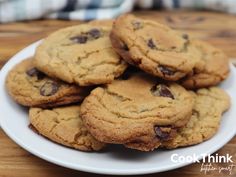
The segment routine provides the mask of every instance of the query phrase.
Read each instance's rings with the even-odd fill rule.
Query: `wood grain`
[[[207,41],[220,48],[226,52],[229,57],[236,58],[236,52],[235,48],[236,44],[236,17],[234,16],[219,13],[207,12],[194,12],[178,11],[170,12],[140,11],[135,13],[139,16],[159,21],[168,25],[176,29],[190,34],[195,38],[199,38]],[[38,158],[24,150],[10,139],[6,135],[1,129],[0,131],[0,177],[49,177],[84,176],[88,177],[97,176],[102,176],[72,170],[55,165]],[[50,33],[60,28],[81,23],[80,21],[70,21],[48,20],[41,20],[37,21],[33,21],[5,24],[0,24],[0,67],[11,57],[20,50],[31,43],[40,39],[46,36]],[[180,176],[185,177],[189,176],[193,177],[206,176],[200,172],[200,163],[196,163],[191,165],[178,169],[162,173],[147,175],[143,175],[149,177],[154,177],[162,176],[166,177],[173,176]],[[236,137],[235,137],[216,153],[223,155],[227,153],[234,156],[232,157],[236,163]],[[207,176],[215,177],[228,176],[227,173],[210,172]],[[236,168],[234,168],[232,176],[236,176]],[[220,166],[224,164],[216,164]]]

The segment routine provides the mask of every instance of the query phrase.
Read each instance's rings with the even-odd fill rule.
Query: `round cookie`
[[[229,74],[230,71],[229,66],[229,61],[226,55],[220,50],[216,48],[205,42],[197,40],[194,40],[193,43],[201,53],[201,57],[202,59],[205,63],[205,67],[203,71],[199,72],[196,71],[192,76],[188,76],[181,81],[181,84],[185,87],[189,89],[203,88],[206,87],[213,86],[218,84],[225,79],[226,79]]]
[[[146,72],[151,74],[162,78],[168,80],[176,81],[190,73],[194,70],[200,71],[204,68],[203,62],[200,57],[200,53],[192,43],[188,36],[175,31],[166,26],[153,21],[140,19],[132,15],[126,15],[119,16],[115,21],[110,35],[112,45],[116,52],[120,55],[129,63],[138,67]]]
[[[129,76],[126,80],[115,80],[110,84],[94,89],[88,97],[87,96],[81,105],[81,116],[85,125],[92,135],[101,142],[117,144],[123,144],[127,147],[144,151],[149,151],[158,147],[162,142],[172,138],[175,135],[176,129],[185,125],[191,116],[193,104],[193,98],[191,94],[182,87],[174,83],[172,84],[166,84],[159,82],[154,78],[144,73],[139,72]]]
[[[33,64],[33,59],[26,59],[21,62],[14,67],[9,73],[6,80],[6,84],[7,90],[13,99],[20,104],[25,106],[46,107],[53,107],[72,103],[80,101],[89,94],[91,88],[87,87],[80,87],[76,85],[68,84],[58,80],[52,79],[47,76],[36,69]]]
[[[127,66],[127,65],[112,49],[109,37],[110,27],[99,25],[83,24],[79,25],[70,27],[59,30],[47,37],[37,49],[35,55],[35,64],[36,68],[50,76],[58,78],[66,82],[79,84],[80,86],[84,86],[109,83],[117,77],[123,73]]]
[[[84,151],[97,151],[102,149],[106,145],[98,141],[90,134],[84,126],[81,119],[79,114],[80,106],[76,105],[77,106],[68,106],[57,108],[52,109],[30,108],[29,112],[30,122],[34,129],[36,129],[39,134],[41,134],[51,140],[63,145]]]
[[[219,88],[215,87],[211,87],[208,89],[200,89],[195,93],[193,94],[195,98],[195,102],[192,115],[189,121],[184,128],[180,128],[177,133],[176,137],[170,141],[167,141],[162,144],[162,146],[170,149],[179,147],[192,145],[200,143],[214,136],[219,128],[222,115],[223,112],[227,110],[230,106],[230,99],[226,92]]]

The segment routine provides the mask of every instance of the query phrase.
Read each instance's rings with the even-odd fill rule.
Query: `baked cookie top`
[[[144,73],[136,73],[125,80],[116,80],[111,83],[93,90],[89,96],[85,99],[81,105],[81,116],[86,126],[93,136],[100,141],[108,143],[120,144],[124,144],[131,148],[133,148],[145,151],[149,151],[159,146],[160,141],[170,139],[176,128],[184,126],[187,122],[191,115],[193,104],[193,98],[191,94],[178,84],[164,84]],[[138,142],[141,146],[137,146]]]
[[[164,142],[162,146],[168,148],[172,149],[173,148],[192,145],[200,143],[212,137],[217,131],[220,125],[222,114],[225,111],[230,107],[230,98],[225,91],[219,88],[215,87],[211,87],[208,89],[199,89],[196,93],[192,93],[195,99],[192,116],[189,121],[185,127],[179,129],[176,137],[169,141]]]
[[[229,66],[229,61],[226,55],[219,49],[218,49],[207,43],[199,40],[193,40],[192,42],[195,47],[200,51],[202,60],[204,61],[205,65],[204,69],[200,72],[196,71],[195,72],[192,76],[188,76],[181,81],[181,84],[185,87],[191,89],[201,88],[206,87],[213,86],[218,84],[222,81],[226,79],[229,74],[230,71]]]
[[[33,64],[33,58],[24,60],[15,66],[9,73],[6,80],[6,84],[7,90],[14,100],[20,104],[26,106],[49,107],[55,107],[55,106],[67,104],[80,101],[86,96],[88,95],[91,88],[84,87],[80,87],[76,85],[68,84],[58,80],[50,78],[41,72],[36,69]]]
[[[99,25],[95,25],[83,24],[62,29],[55,32],[48,36],[37,49],[35,55],[35,64],[38,69],[45,73],[49,75],[63,80],[69,83],[75,83],[81,86],[110,83],[110,82],[123,73],[127,66],[127,65],[112,49],[109,37],[110,27]]]
[[[79,110],[81,106],[75,105],[77,106],[68,106],[57,108],[52,109],[30,108],[29,112],[30,122],[32,126],[36,129],[38,133],[60,144],[67,146],[84,151],[97,151],[103,148],[105,144],[98,141],[90,134],[84,126],[80,117]]]
[[[167,80],[171,80],[175,81],[178,80],[194,70],[203,70],[203,63],[201,60],[199,51],[193,45],[187,34],[181,34],[173,30],[166,26],[153,21],[140,19],[132,15],[127,14],[119,17],[115,20],[110,37],[113,46],[117,53],[123,57],[127,62],[140,68],[144,71]]]

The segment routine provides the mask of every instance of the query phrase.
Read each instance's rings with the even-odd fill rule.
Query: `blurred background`
[[[120,14],[130,12],[134,10],[147,9],[163,10],[164,9],[169,10],[178,9],[201,10],[211,10],[218,11],[235,14],[236,12],[236,0],[0,0],[0,22],[5,23],[26,20],[40,19],[44,18],[49,19],[78,20],[105,19],[110,19],[116,17]]]
[[[17,52],[31,43],[43,38],[54,31],[67,26],[76,25],[87,21],[94,20],[99,23],[101,19],[113,19],[123,13],[133,13],[139,17],[158,21],[183,32],[189,34],[194,38],[202,39],[220,48],[231,58],[233,63],[236,63],[236,53],[235,49],[236,43],[236,0],[0,0],[0,69],[5,62]],[[111,24],[113,22],[107,21]]]

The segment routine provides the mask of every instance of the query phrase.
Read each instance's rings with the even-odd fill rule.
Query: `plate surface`
[[[35,49],[40,42],[39,41],[26,48],[14,56],[2,69],[0,75],[0,96],[1,100],[0,102],[1,114],[0,123],[2,128],[7,134],[7,135],[23,148],[35,155],[50,162],[66,167],[83,171],[104,174],[124,175],[139,174],[145,174],[165,171],[181,167],[189,164],[192,162],[185,162],[175,163],[171,161],[171,154],[177,154],[180,156],[192,156],[194,154],[200,158],[200,155],[205,153],[210,154],[216,151],[229,141],[235,134],[236,130],[235,126],[236,122],[236,69],[231,65],[231,73],[228,79],[221,84],[220,87],[225,89],[231,97],[232,106],[230,110],[224,114],[219,131],[213,138],[201,144],[185,148],[181,148],[174,150],[157,150],[153,152],[139,152],[123,148],[122,146],[112,146],[102,152],[94,153],[89,153],[77,151],[54,143],[38,135],[28,128],[29,121],[28,118],[28,109],[20,106],[13,101],[9,96],[5,88],[5,79],[8,72],[13,66],[28,57],[33,56]]]

